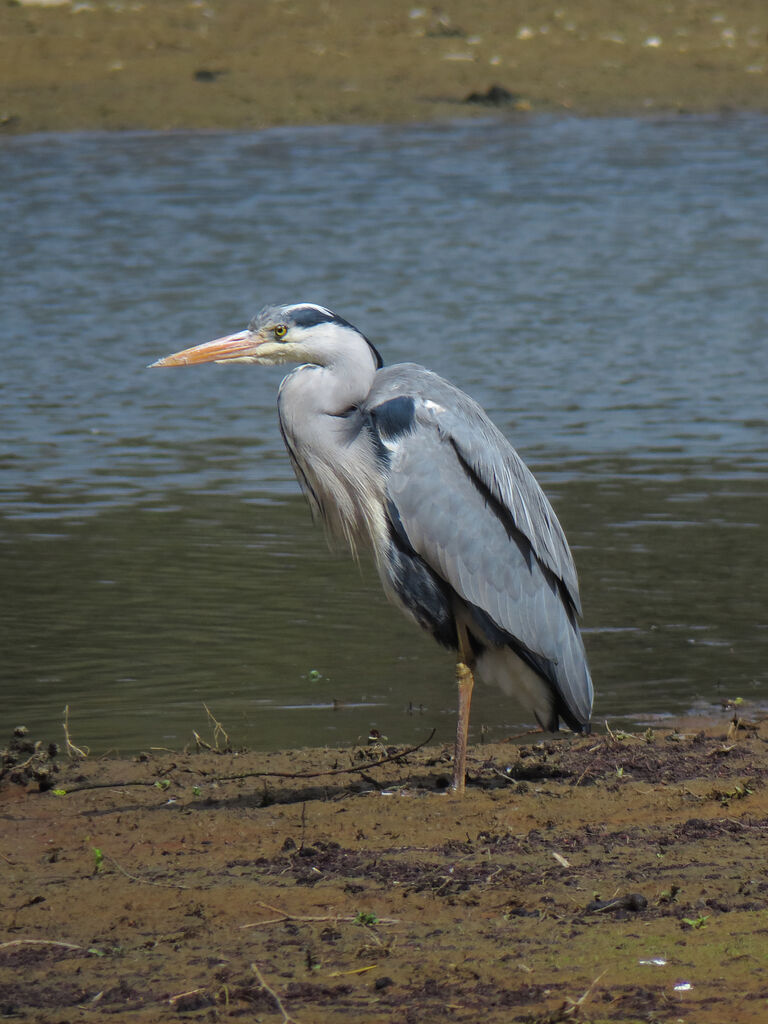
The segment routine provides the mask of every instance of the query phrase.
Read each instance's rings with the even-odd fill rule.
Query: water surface
[[[385,604],[371,568],[330,553],[303,506],[279,437],[273,404],[280,370],[221,367],[149,373],[144,366],[159,355],[240,328],[263,302],[311,300],[327,304],[363,328],[390,362],[413,358],[448,376],[482,402],[535,471],[561,515],[580,569],[587,644],[597,688],[596,718],[645,720],[740,696],[768,702],[765,559],[766,485],[768,134],[764,118],[637,120],[504,120],[419,127],[276,129],[256,134],[36,136],[0,140],[2,359],[0,382],[0,568],[2,575],[0,736],[19,721],[50,739],[68,702],[77,739],[98,750],[181,744],[205,724],[204,701],[225,722],[234,740],[254,747],[353,742],[375,726],[396,742],[420,738],[436,725],[440,739],[450,739],[455,713],[451,659]],[[472,728],[498,738],[530,724],[530,718],[491,688],[477,687]]]

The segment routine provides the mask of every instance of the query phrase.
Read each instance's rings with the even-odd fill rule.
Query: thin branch
[[[213,725],[213,733],[214,749],[218,752],[220,749],[219,742],[222,738],[226,749],[230,746],[230,742],[229,737],[221,723],[217,720],[205,703],[203,705],[209,720],[209,724]]]
[[[0,949],[10,948],[15,946],[30,945],[50,945],[67,949],[82,950],[86,950],[83,946],[62,941],[42,939],[30,939],[17,939],[0,943]]]
[[[294,780],[309,779],[326,776],[333,776],[345,774],[357,774],[393,761],[397,761],[417,751],[427,745],[433,737],[436,730],[432,729],[428,737],[420,743],[416,745],[375,761],[371,760],[363,764],[346,768],[329,769],[306,773],[297,773],[266,771],[252,772],[230,776],[216,776],[216,782],[238,781],[253,777],[273,777]]]
[[[436,730],[432,729],[428,737],[418,744],[378,760],[370,760],[363,764],[346,768],[330,769],[304,773],[297,773],[273,771],[258,771],[229,776],[214,776],[215,782],[220,783],[245,780],[251,778],[281,778],[291,780],[301,780],[346,774],[358,774],[381,766],[387,763],[397,761],[421,749],[431,741]],[[136,781],[126,781],[91,783],[66,790],[68,794],[104,788],[147,787],[156,787],[156,781],[138,780]]]
[[[68,758],[87,758],[91,751],[81,749],[80,746],[76,746],[70,738],[70,705],[65,705],[65,719],[62,724],[65,731],[65,748]]]
[[[190,990],[184,992],[168,998],[168,1003],[175,1004],[179,1000],[187,996],[195,995],[201,993],[205,991],[205,987],[200,987]]]
[[[16,772],[20,771],[26,768],[36,760],[39,756],[39,751],[37,748],[34,753],[24,761],[12,765],[9,770]]]
[[[300,1024],[288,1014],[280,998],[277,994],[274,989],[269,986],[255,963],[251,963],[250,967],[254,973],[259,984],[273,999],[283,1018],[283,1024]]]
[[[573,1000],[567,997],[565,1002],[562,1006],[558,1015],[558,1019],[563,1020],[576,1017],[579,1013],[581,1008],[591,995],[595,988],[607,972],[607,968],[599,974],[577,1000]]]
[[[204,750],[212,752],[216,752],[212,746],[203,739],[194,728],[192,732],[198,752]]]
[[[239,927],[244,930],[272,923],[278,923],[289,920],[307,923],[330,922],[354,922],[358,921],[358,915],[347,915],[333,914],[318,916],[293,915],[274,906],[261,901],[256,901],[257,905],[262,907],[279,915],[278,917],[265,919],[261,921],[245,924]],[[375,924],[398,924],[400,919],[388,918],[377,918]]]
[[[103,859],[109,861],[128,879],[139,883],[168,888],[186,890],[192,887],[177,883],[171,883],[151,880],[142,878],[131,874],[122,867],[112,856],[104,854]]]

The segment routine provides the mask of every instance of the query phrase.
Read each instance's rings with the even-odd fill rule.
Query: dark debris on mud
[[[81,760],[61,768],[54,792],[41,791],[36,778],[7,772],[0,790],[0,899],[8,914],[0,943],[0,1015],[43,1024],[121,1018],[132,1024],[153,1024],[165,1020],[292,1019],[305,1024],[364,1020],[369,1024],[452,1020],[459,1024],[545,1024],[577,1018],[586,1021],[697,1020],[697,1024],[721,1024],[726,990],[731,1024],[761,1022],[768,991],[768,868],[764,854],[768,837],[768,722],[753,726],[731,721],[717,728],[540,740],[472,748],[465,799],[445,794],[447,751],[383,749],[143,755],[130,759]],[[683,1000],[673,987],[679,978],[692,986]],[[643,966],[661,950],[666,968]],[[46,747],[13,752],[23,761]]]
[[[571,744],[550,741],[517,748],[518,760],[503,770],[509,780],[524,781],[551,779],[567,779],[586,786],[599,781],[619,782],[623,777],[654,783],[678,782],[702,776],[707,778],[730,777],[736,769],[743,773],[765,777],[764,764],[755,764],[752,751],[739,746],[737,739],[755,735],[755,727],[734,718],[725,732],[714,736],[702,731],[687,735],[674,731],[668,733],[658,742],[652,729],[641,735],[619,733]],[[487,769],[494,770],[495,766],[490,763],[479,776],[478,783],[487,782]]]
[[[58,744],[30,740],[28,727],[22,725],[15,727],[5,749],[0,752],[0,784],[5,779],[20,785],[26,785],[32,782],[36,783],[41,791],[46,791],[54,786],[54,779],[61,769],[60,760],[60,750]]]

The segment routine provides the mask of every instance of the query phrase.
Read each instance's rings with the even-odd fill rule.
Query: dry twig
[[[269,986],[255,963],[251,963],[251,969],[254,973],[259,984],[272,998],[283,1017],[283,1024],[300,1024],[288,1014],[280,998],[275,991]]]
[[[220,738],[223,742],[225,748],[229,748],[230,744],[229,736],[221,724],[211,712],[207,705],[204,702],[203,706],[209,719],[209,723],[213,726],[213,734],[214,746],[217,751],[220,749],[219,744]]]
[[[220,753],[229,752],[231,748],[229,737],[221,723],[217,720],[205,703],[202,703],[208,718],[209,724],[212,728],[212,734],[213,744],[206,742],[195,729],[192,730],[198,752],[202,749],[215,753]],[[220,747],[220,741],[224,743]]]
[[[574,1000],[568,997],[559,1010],[549,1019],[553,1022],[565,1021],[576,1018],[584,1004],[591,995],[594,989],[602,978],[607,973],[607,969],[596,977],[578,999]]]
[[[168,998],[168,1003],[173,1005],[179,1000],[185,997],[195,995],[205,991],[205,987],[200,987],[187,991]]]
[[[69,730],[69,705],[65,705],[64,712],[63,728],[65,739],[65,750],[68,757],[73,758],[87,758],[89,751],[88,747],[84,750],[71,742]]]
[[[168,888],[186,890],[191,887],[183,884],[149,880],[131,874],[126,870],[111,856],[104,854],[103,859],[109,861],[128,879],[139,883]]]
[[[278,923],[288,920],[308,923],[327,922],[354,922],[358,921],[358,915],[343,915],[335,914],[316,916],[293,915],[274,906],[258,900],[257,905],[278,914],[278,917],[270,918],[240,926],[241,929],[247,929],[273,923]],[[388,918],[376,918],[376,924],[398,924],[400,919]]]
[[[329,977],[335,978],[336,977],[341,977],[355,975],[360,975],[374,969],[380,965],[376,964],[371,964],[366,966],[355,969],[343,971],[331,971]]]
[[[421,749],[430,742],[435,732],[434,728],[427,738],[420,743],[375,761],[371,760],[361,765],[303,773],[297,773],[273,771],[258,771],[229,776],[214,776],[216,783],[240,781],[252,778],[281,778],[291,780],[300,780],[339,775],[361,773],[401,759]],[[121,781],[85,784],[66,791],[70,794],[102,788],[145,787],[156,787],[156,781],[139,780],[135,781]]]
[[[71,943],[56,940],[38,939],[29,938],[27,939],[19,939],[7,941],[0,944],[0,950],[16,946],[29,945],[50,945],[67,949],[86,950],[83,946]]]

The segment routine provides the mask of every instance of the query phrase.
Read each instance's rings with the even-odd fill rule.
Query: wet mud
[[[581,0],[545,6],[531,0],[509,3],[449,0],[437,6],[362,0],[262,0],[153,0],[6,0],[0,7],[0,129],[7,133],[104,129],[254,129],[283,124],[415,122],[487,114],[495,107],[505,116],[544,111],[602,115],[768,110],[768,8],[763,0],[736,0],[660,3]]]
[[[768,1020],[768,721],[751,722],[724,711],[722,723],[687,723],[676,730],[552,740],[535,735],[518,742],[471,748],[466,797],[449,794],[450,751],[426,746],[406,754],[395,748],[299,750],[268,754],[152,751],[134,758],[68,761],[47,745],[6,751],[0,793],[0,1015],[6,1019],[42,1022],[194,1020],[412,1022],[693,1021],[703,1024]]]

